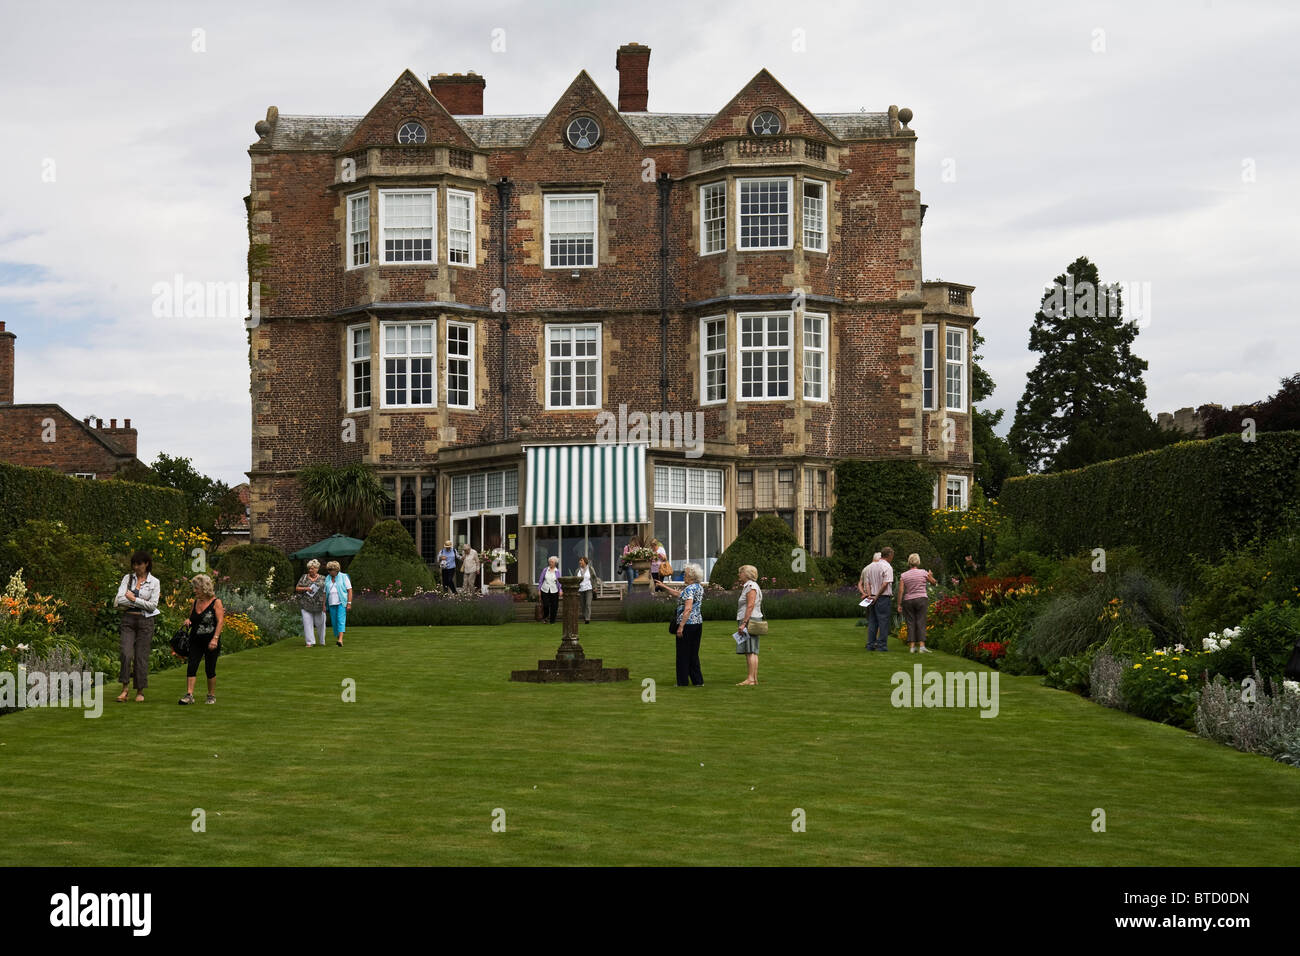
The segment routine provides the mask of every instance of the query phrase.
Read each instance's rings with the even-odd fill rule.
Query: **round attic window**
[[[782,129],[782,120],[776,112],[769,110],[765,110],[756,114],[751,121],[751,131],[756,135],[775,135],[780,133]]]
[[[573,118],[566,128],[565,136],[569,145],[578,150],[588,150],[594,148],[599,142],[601,138],[601,129],[599,124],[594,118],[586,116]]]
[[[425,127],[420,123],[413,121],[408,121],[402,125],[398,132],[397,137],[399,143],[406,144],[422,144],[426,142],[427,138],[427,133]]]

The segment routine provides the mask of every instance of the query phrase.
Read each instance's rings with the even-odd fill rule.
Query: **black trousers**
[[[688,624],[683,627],[681,636],[676,638],[676,682],[678,686],[703,685],[699,654],[702,632],[702,624]]]
[[[455,569],[442,568],[441,571],[442,586],[453,593],[457,593],[455,582]]]
[[[220,651],[220,645],[219,640],[216,648],[208,650],[209,639],[191,637],[190,641],[187,668],[187,677],[196,677],[200,661],[204,662],[206,677],[212,680],[216,675],[216,664]]]
[[[558,610],[559,596],[558,592],[540,592],[542,602],[544,619],[551,623],[556,621]]]

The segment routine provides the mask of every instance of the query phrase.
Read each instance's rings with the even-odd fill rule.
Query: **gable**
[[[367,146],[391,146],[397,144],[396,134],[402,123],[408,120],[417,120],[425,125],[428,132],[427,143],[443,143],[469,149],[475,148],[475,144],[426,86],[408,69],[401,74],[396,81],[355,127],[339,151],[346,152]]]
[[[588,113],[596,118],[602,129],[602,139],[597,151],[608,144],[640,147],[644,144],[584,69],[577,76],[530,136],[528,146],[540,143],[561,144],[569,121],[575,113]]]
[[[700,143],[727,136],[746,135],[749,131],[749,120],[755,112],[765,108],[776,109],[785,118],[785,132],[794,135],[805,136],[837,143],[838,139],[817,117],[786,90],[767,70],[763,69],[750,80],[695,138],[693,142]]]

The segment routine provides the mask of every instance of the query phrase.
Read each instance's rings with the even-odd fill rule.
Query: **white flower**
[[[1180,643],[1174,646],[1174,652],[1180,653],[1184,652],[1188,649]]]
[[[1215,637],[1208,637],[1203,640],[1203,650],[1209,652],[1216,652],[1220,650],[1219,642],[1213,638]]]
[[[1300,694],[1300,681],[1288,680],[1283,680],[1283,686],[1286,691],[1297,694]]]
[[[0,644],[0,652],[4,652],[8,649],[6,645]]]
[[[16,649],[20,651],[25,651],[29,649],[29,645],[23,644],[16,644]]]

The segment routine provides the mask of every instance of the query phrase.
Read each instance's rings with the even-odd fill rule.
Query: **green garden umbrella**
[[[292,560],[302,560],[347,557],[357,555],[363,544],[362,540],[336,533],[329,537],[289,555]]]

